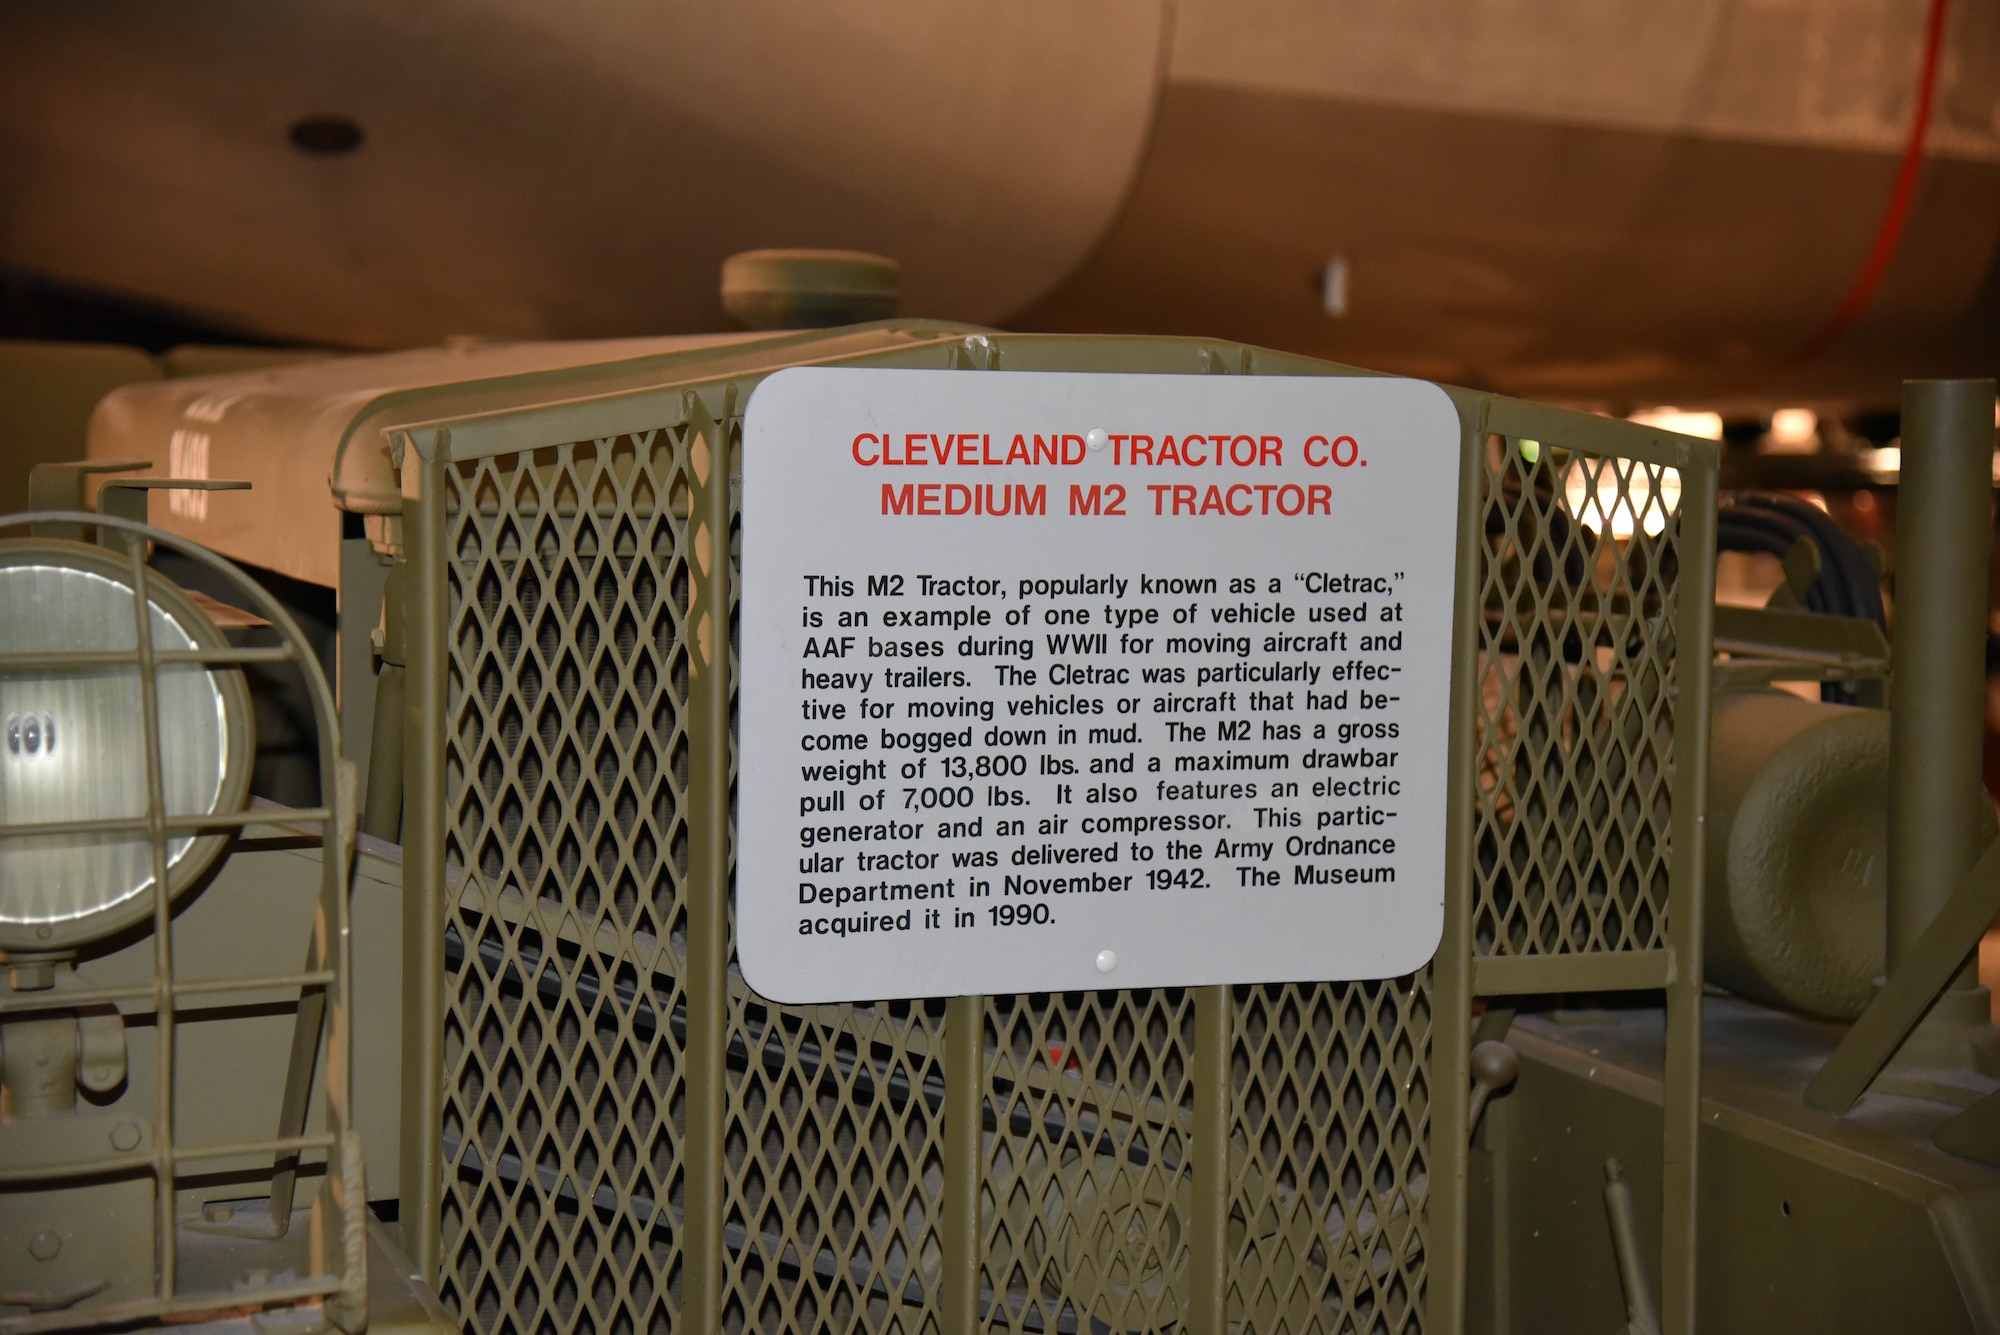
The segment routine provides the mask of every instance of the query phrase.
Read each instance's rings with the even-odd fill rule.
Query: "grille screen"
[[[1473,936],[1478,954],[1523,956],[1663,949],[1666,943],[1671,801],[1679,479],[1674,469],[1634,461],[1542,450],[1539,442],[1495,435],[1483,451],[1484,536],[1479,575],[1483,609],[1477,668],[1480,688]]]
[[[447,904],[441,1294],[471,1332],[664,1332],[680,1324],[682,1201],[688,1155],[721,1156],[724,1331],[938,1331],[946,1193],[944,1002],[785,1008],[755,997],[730,973],[722,1143],[687,1144],[685,991],[690,441],[681,427],[450,463],[447,477]],[[1666,940],[1676,563],[1673,470],[1626,460],[1564,455],[1494,435],[1478,469],[1477,601],[1472,940],[1477,955],[1546,955],[1657,950]],[[1089,1332],[1175,1329],[1186,1321],[1192,1248],[1195,993],[1170,990],[994,997],[984,1003],[978,1309],[994,1329]],[[1416,1332],[1424,1328],[1432,1135],[1432,973],[1379,982],[1230,988],[1225,1312],[1237,1332]],[[1586,528],[1607,531],[1631,519],[1630,542],[1599,542]]]
[[[686,490],[685,442],[664,432],[458,465],[449,472],[448,883],[442,1297],[472,1331],[667,1331],[676,1307],[684,1093],[679,1070],[686,1020],[674,939],[683,933],[686,654],[681,629],[688,577],[683,530],[671,513]]]
[[[1016,1328],[1086,1329],[1081,1312],[1121,1330],[1159,1329],[1174,1324],[1184,1301],[1188,1246],[1181,1229],[1190,1185],[1192,994],[1180,989],[1002,997],[988,1002],[985,1017],[988,1134],[983,1142],[981,1204],[982,1288],[995,1296],[997,1318]]]
[[[1429,1125],[1430,992],[1426,974],[1371,984],[1235,988],[1230,1172],[1229,1317],[1256,1331],[1400,1332],[1421,1330]]]

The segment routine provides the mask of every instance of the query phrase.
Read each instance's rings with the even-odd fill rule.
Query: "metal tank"
[[[1708,872],[1707,976],[1736,994],[1826,1017],[1852,1020],[1874,997],[1886,969],[1890,871],[1889,832],[1891,721],[1888,712],[1806,701],[1782,691],[1718,694],[1712,735]],[[1990,807],[1974,808],[1979,847],[2000,833]]]
[[[446,0],[415,12],[387,2],[281,11],[246,2],[169,12],[129,1],[90,8],[20,2],[0,16],[0,267],[172,306],[216,326],[351,350],[393,348],[470,334],[532,340],[624,337],[721,328],[711,276],[725,256],[753,246],[844,247],[899,256],[911,310],[1024,329],[1215,335],[1447,381],[1575,401],[1858,398],[1886,405],[1913,364],[1973,375],[1991,364],[2000,217],[2000,69],[1993,2],[1688,0],[1610,9],[1587,0],[1436,0],[1390,7],[1359,0],[1119,0],[1083,8],[1053,0],[937,8],[909,0],[857,9],[826,5]]]
[[[1755,694],[1724,693],[1716,699],[1711,747],[1711,818],[1708,847],[1708,976],[1735,993],[1817,1014],[1852,1019],[1872,998],[1883,968],[1887,894],[1889,720],[1886,712],[1822,704],[1775,691]]]

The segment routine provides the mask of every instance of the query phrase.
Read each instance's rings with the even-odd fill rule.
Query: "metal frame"
[[[1482,617],[1478,551],[1485,524],[1488,441],[1496,436],[1508,452],[1525,438],[1544,448],[1675,469],[1681,486],[1674,518],[1680,560],[1676,596],[1671,857],[1665,949],[1510,955],[1481,950],[1473,936],[1473,808],[1469,799],[1455,807],[1445,933],[1437,958],[1439,1014],[1458,1017],[1460,1041],[1437,1045],[1440,1122],[1465,1130],[1438,1138],[1436,1151],[1445,1183],[1437,1226],[1432,1330],[1455,1333],[1463,1328],[1470,1088],[1471,1002],[1523,995],[1665,990],[1668,1026],[1664,1097],[1661,1328],[1670,1335],[1691,1335],[1695,1325],[1703,961],[1703,833],[1708,745],[1718,450],[1686,437],[1503,398],[1451,390],[1463,423],[1459,628],[1455,644],[1452,758],[1454,792],[1470,795],[1479,689],[1476,664]]]
[[[338,757],[338,714],[313,652],[282,606],[230,563],[191,542],[128,518],[57,510],[0,518],[0,530],[48,524],[90,526],[104,539],[116,534],[129,568],[136,632],[133,652],[0,654],[0,673],[129,666],[139,669],[146,741],[147,813],[134,819],[0,825],[0,838],[108,831],[145,832],[152,855],[153,978],[150,985],[59,989],[0,998],[0,1012],[18,1014],[116,1002],[152,1002],[156,1028],[152,1144],[129,1152],[62,1162],[29,1164],[0,1171],[4,1184],[78,1184],[81,1180],[149,1174],[155,1182],[155,1292],[150,1298],[0,1318],[0,1334],[20,1335],[319,1300],[336,1326],[356,1332],[366,1323],[366,1213],[358,1139],[351,1125],[350,939],[347,896],[355,827],[353,765]],[[287,814],[293,821],[318,823],[325,850],[319,908],[326,930],[313,935],[303,970],[194,980],[177,977],[173,947],[174,888],[168,874],[167,843],[173,834],[232,832],[270,821],[270,813],[248,810],[197,817],[171,817],[165,810],[156,675],[159,666],[186,663],[220,665],[295,661],[308,682],[320,731],[322,806]],[[327,1254],[340,1262],[331,1273],[215,1291],[181,1293],[177,1278],[177,1181],[188,1164],[242,1156],[272,1157],[271,1219],[281,1235],[292,1211],[298,1162],[308,1152],[327,1156],[328,1209],[337,1212],[339,1239]],[[276,988],[297,988],[301,997],[280,1124],[274,1137],[193,1146],[179,1145],[175,1131],[175,1018],[182,997],[247,994]],[[209,648],[163,652],[153,648],[149,590],[171,586],[145,564],[149,545],[156,542],[223,575],[277,628],[285,643],[276,649]],[[327,1128],[312,1133],[304,1127],[315,1065],[324,1050]]]
[[[1455,390],[1463,430],[1450,784],[1458,795],[1448,849],[1445,937],[1430,971],[1410,984],[1425,989],[1428,1107],[1414,1112],[1430,1186],[1410,1220],[1411,1316],[1427,1332],[1458,1332],[1464,1323],[1469,1055],[1474,997],[1571,990],[1666,989],[1671,1022],[1666,1125],[1665,1330],[1692,1330],[1701,986],[1701,812],[1705,778],[1717,455],[1714,446],[1645,427]],[[449,469],[566,446],[684,432],[695,482],[684,514],[694,557],[685,610],[696,646],[689,660],[686,927],[682,1004],[656,1022],[684,1024],[685,1129],[675,1330],[720,1329],[730,1198],[723,1177],[726,1061],[781,1040],[731,1029],[743,984],[728,975],[731,681],[727,654],[732,562],[720,557],[735,522],[727,479],[742,405],[763,373],[816,362],[980,370],[1020,369],[1350,375],[1364,372],[1234,345],[1177,340],[967,334],[911,328],[907,345],[862,350],[805,344],[691,365],[689,382],[395,428],[391,451],[401,462],[412,579],[407,834],[406,1113],[401,1190],[405,1235],[421,1273],[442,1275],[440,1127],[445,1017],[446,783],[443,760],[450,652],[444,570],[454,555],[444,509]],[[1674,680],[1671,860],[1665,946],[1514,957],[1476,952],[1473,931],[1473,792],[1484,492],[1483,451],[1494,434],[1680,472],[1679,551],[1673,636],[1680,671]],[[1011,1117],[991,1085],[1005,1061],[992,1042],[958,1043],[955,1035],[988,1033],[998,1014],[986,998],[963,997],[945,1004],[934,1110],[939,1117],[935,1288],[920,1299],[941,1330],[1014,1321],[980,1268],[996,1202],[980,1202],[993,1141]],[[1232,1314],[1230,1215],[1246,1186],[1228,1147],[1245,1095],[1243,1018],[1263,1003],[1251,988],[1195,990],[1185,1109],[1190,1179],[1184,1208],[1185,1304],[1177,1312],[1184,1329],[1220,1334],[1245,1318]],[[593,1196],[599,1210],[621,1208],[615,1186]]]

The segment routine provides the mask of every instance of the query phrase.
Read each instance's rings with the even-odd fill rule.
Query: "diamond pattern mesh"
[[[1267,986],[1233,989],[1231,1192],[1228,1245],[1228,1317],[1243,1332],[1416,1332],[1422,1329],[1429,1118],[1430,991],[1427,971],[1412,977],[1369,983]]]
[[[942,1027],[943,1001],[893,1002],[870,1006],[782,1008],[747,995],[732,975],[728,1096],[725,1127],[725,1294],[723,1330],[933,1332],[941,1260],[943,1071],[933,1043]]]
[[[447,502],[451,540],[447,883],[461,885],[448,903],[442,1298],[471,1329],[483,1331],[668,1331],[678,1286],[677,1244],[684,1110],[678,1070],[686,1019],[674,938],[683,933],[686,652],[681,641],[688,561],[683,532],[687,478],[685,440],[663,431],[456,465]]]
[[[998,997],[986,1006],[988,1131],[982,1152],[981,1231],[983,1308],[993,1328],[1084,1330],[1092,1317],[1116,1330],[1155,1330],[1174,1326],[1185,1298],[1188,1243],[1180,1225],[1189,1210],[1191,1106],[1190,1068],[1195,1019],[1193,994],[1182,989]]]
[[[449,475],[448,898],[442,1297],[472,1332],[665,1332],[678,1324],[685,1119],[685,909],[690,465],[685,431],[663,430],[454,464]],[[1495,436],[1482,458],[1474,928],[1479,952],[1536,955],[1663,946],[1673,670],[1676,481],[1668,468],[1538,451]],[[938,1332],[944,1195],[942,1001],[786,1009],[751,995],[731,972],[723,1140],[724,1330]],[[1096,1332],[1177,1329],[1189,1300],[1195,993],[1167,990],[989,998],[984,1011],[979,1310],[988,1329]],[[1423,1327],[1430,1141],[1431,983],[1429,972],[1378,982],[1231,989],[1226,1312],[1236,1332],[1417,1332]],[[1630,527],[1622,547],[1598,536]]]
[[[1474,949],[1485,955],[1544,955],[1664,949],[1669,875],[1679,479],[1674,469],[1631,460],[1561,452],[1522,439],[1494,436],[1483,453],[1479,586],[1484,614],[1478,650],[1477,809],[1474,850]]]

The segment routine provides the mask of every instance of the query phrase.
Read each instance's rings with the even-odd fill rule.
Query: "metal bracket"
[[[1493,1094],[1512,1085],[1519,1074],[1519,1055],[1509,1044],[1499,1040],[1487,1040],[1474,1044],[1471,1053],[1471,1068],[1475,1087],[1471,1099],[1467,1120],[1467,1135],[1469,1142],[1476,1134],[1486,1105]]]
[[[1765,605],[1766,610],[1804,610],[1808,590],[1821,574],[1822,556],[1817,543],[1809,536],[1801,535],[1782,559],[1784,582],[1773,592]]]
[[[124,1018],[112,1005],[84,1009],[76,1013],[78,1041],[77,1083],[86,1090],[98,1094],[107,1094],[124,1084],[128,1073],[128,1054]]]
[[[144,470],[153,467],[149,461],[130,459],[110,459],[95,461],[41,463],[30,470],[28,509],[32,511],[84,511],[88,509],[86,502],[87,478],[92,475]],[[86,541],[84,525],[66,522],[33,524],[29,530],[34,537]]]
[[[1796,660],[1798,665],[1809,669],[1838,669],[1848,675],[1863,675],[1888,671],[1890,648],[1879,626],[1866,619],[1769,608],[1759,609],[1719,605],[1714,610],[1714,649],[1737,657]]]
[[[1987,848],[1915,944],[1901,966],[1894,971],[1805,1090],[1806,1103],[1836,1116],[1844,1115],[1889,1062],[2000,913],[2000,839]]]
[[[124,479],[103,484],[98,491],[97,513],[143,524],[149,522],[149,492],[157,490],[231,491],[251,489],[251,482],[235,480],[164,478]],[[106,548],[129,553],[129,546],[136,539],[131,535],[111,530],[100,538]]]

